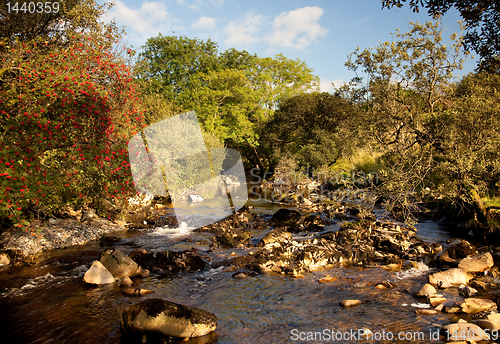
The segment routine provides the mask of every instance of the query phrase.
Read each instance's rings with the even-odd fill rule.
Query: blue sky
[[[106,19],[115,18],[117,24],[127,32],[126,40],[136,48],[140,48],[148,38],[156,36],[160,33],[164,35],[180,35],[204,40],[210,38],[217,43],[221,52],[230,48],[247,51],[262,57],[271,56],[281,53],[288,58],[302,60],[321,78],[321,91],[333,91],[332,82],[338,85],[350,80],[354,75],[344,65],[348,55],[358,47],[362,49],[377,46],[379,42],[392,41],[391,33],[399,29],[403,32],[408,31],[410,21],[417,21],[423,23],[431,19],[426,12],[414,13],[406,6],[401,9],[382,10],[380,0],[354,0],[348,1],[326,0],[173,0],[143,1],[118,0]],[[457,22],[460,18],[457,12],[449,11],[442,19],[444,28],[448,29],[446,36],[459,30]],[[470,59],[464,66],[463,71],[458,71],[457,76],[466,74],[474,69],[476,62]]]

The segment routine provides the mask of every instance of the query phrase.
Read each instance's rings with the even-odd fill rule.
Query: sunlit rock
[[[148,299],[126,309],[122,315],[120,326],[123,335],[141,335],[158,334],[166,337],[187,338],[193,338],[203,336],[211,333],[215,331],[217,324],[217,317],[213,314],[207,311],[170,302],[162,299],[153,298]]]
[[[427,296],[433,295],[437,293],[436,289],[432,285],[427,283],[416,293],[416,296],[425,297],[429,297]]]
[[[478,325],[470,323],[464,323],[460,322],[447,325],[441,328],[440,334],[444,337],[446,341],[480,341],[489,339],[488,334],[483,331]]]
[[[91,284],[105,284],[114,283],[115,279],[112,275],[101,262],[96,260],[93,263],[89,270],[85,273],[83,278],[84,282]]]
[[[462,270],[457,268],[453,268],[448,270],[439,272],[429,275],[429,284],[436,285],[441,288],[447,288],[455,286],[458,286],[462,284],[467,284],[473,277],[473,275]]]
[[[101,257],[100,261],[113,276],[118,279],[125,277],[125,276],[132,277],[140,275],[142,272],[142,268],[133,260],[120,251],[116,249],[112,249],[104,252]]]
[[[463,301],[459,302],[457,305],[461,308],[463,313],[474,314],[486,311],[496,310],[497,308],[496,302],[488,299],[472,298],[468,298]]]
[[[459,264],[458,267],[464,271],[468,272],[479,273],[483,272],[493,267],[494,263],[491,253],[487,252],[486,253],[480,254],[470,257],[462,259]]]

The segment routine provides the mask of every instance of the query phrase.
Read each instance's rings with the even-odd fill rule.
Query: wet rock
[[[337,280],[337,277],[333,277],[329,275],[327,275],[324,277],[319,279],[318,281],[321,283],[329,283],[334,281]]]
[[[142,271],[142,269],[137,263],[120,251],[116,249],[111,249],[104,252],[101,257],[100,261],[106,268],[114,277],[119,279],[125,277],[125,276],[132,277],[140,275]]]
[[[233,233],[232,231],[225,232],[220,234],[215,237],[215,241],[221,246],[225,248],[234,248],[250,243],[251,236],[250,231],[240,230]]]
[[[438,262],[445,263],[451,263],[456,261],[456,260],[450,257],[447,249],[443,251],[441,251],[435,255],[434,260]]]
[[[239,272],[234,274],[233,273],[232,278],[239,279],[244,279],[249,277],[246,273],[242,272]]]
[[[261,240],[260,245],[263,246],[273,243],[280,242],[288,241],[292,239],[292,235],[290,232],[286,231],[283,229],[277,228],[279,229],[274,229],[267,233]]]
[[[429,297],[428,296],[428,300],[432,307],[435,307],[447,301],[447,299],[441,295],[433,295]]]
[[[464,285],[460,285],[458,289],[459,290],[459,294],[465,297],[466,298],[477,295],[478,293],[479,292],[475,289],[471,287]]]
[[[498,307],[494,301],[488,299],[472,298],[468,298],[456,304],[461,308],[463,313],[472,314],[480,313],[481,312],[494,310]]]
[[[118,281],[120,282],[118,282],[120,286],[129,286],[133,285],[133,283],[131,279],[129,278],[131,277],[126,276],[124,277],[123,278]]]
[[[447,288],[455,286],[458,286],[462,284],[467,284],[473,277],[473,275],[462,270],[457,268],[453,268],[448,270],[439,272],[429,275],[429,284],[436,285],[440,288]]]
[[[120,328],[124,336],[138,336],[155,334],[170,338],[191,338],[200,337],[211,333],[215,331],[217,324],[217,317],[213,314],[204,310],[174,303],[161,299],[155,298],[151,298],[126,309],[123,313],[120,324]]]
[[[433,285],[426,283],[416,294],[416,296],[425,297],[436,294],[437,292]]]
[[[132,296],[141,296],[154,293],[155,292],[150,290],[138,288],[132,289],[134,288],[125,288],[127,289],[122,289],[122,293],[125,295]]]
[[[288,226],[292,226],[297,224],[301,217],[300,213],[299,212],[295,210],[285,209],[280,209],[274,214],[273,215],[270,221],[271,225],[275,226],[279,226],[283,227]]]
[[[205,261],[201,257],[197,251],[193,250],[187,250],[178,252],[172,251],[166,251],[157,253],[154,263],[153,262],[154,266],[159,267],[165,269],[169,272],[174,273],[185,271],[191,272],[194,271],[198,271],[204,269],[206,265]]]
[[[470,257],[462,259],[458,265],[458,268],[462,269],[463,271],[475,273],[480,273],[485,271],[493,267],[494,263],[492,255],[488,252],[480,254]]]
[[[1,253],[0,256],[0,266],[5,265],[6,265],[10,264],[10,260],[9,256],[5,253]]]
[[[351,307],[363,304],[364,303],[366,303],[366,301],[361,300],[347,299],[349,300],[344,300],[340,302],[340,305],[344,307]]]
[[[487,315],[486,319],[477,319],[473,320],[473,324],[474,323],[482,328],[486,330],[493,331],[491,330],[500,331],[500,314],[496,313],[491,313]]]
[[[477,254],[477,251],[475,247],[467,241],[458,239],[453,242],[452,242],[448,248],[448,254],[450,258],[455,259],[462,259]]]
[[[85,273],[83,278],[84,282],[91,284],[98,284],[96,285],[114,283],[115,279],[113,276],[106,268],[101,262],[96,260],[94,261],[89,270]]]
[[[470,323],[463,323],[462,322],[450,324],[445,326],[440,329],[440,334],[445,337],[445,341],[471,341],[469,340],[478,341],[487,340],[489,337],[478,325]]]
[[[438,311],[434,309],[422,309],[418,308],[420,309],[416,309],[415,312],[416,315],[434,315],[438,313]]]
[[[392,289],[396,287],[395,284],[388,281],[383,281],[385,282],[380,283],[375,286],[375,289]]]

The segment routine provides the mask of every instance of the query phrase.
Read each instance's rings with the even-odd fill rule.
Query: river
[[[455,320],[454,316],[441,313],[430,316],[417,316],[414,312],[420,301],[404,290],[413,286],[424,284],[428,268],[424,265],[419,269],[392,272],[379,268],[339,267],[305,274],[304,278],[261,275],[240,279],[231,277],[234,273],[218,267],[195,273],[185,273],[169,278],[162,278],[152,275],[144,279],[134,279],[134,286],[151,290],[156,293],[138,298],[123,295],[117,285],[91,286],[81,280],[93,260],[98,259],[104,248],[96,241],[84,246],[53,251],[44,255],[31,266],[17,267],[5,267],[0,270],[0,329],[3,343],[120,343],[119,319],[122,312],[128,306],[148,297],[158,297],[186,305],[198,307],[216,314],[219,320],[217,330],[208,342],[219,343],[297,343],[330,342],[348,343],[360,339],[358,329],[369,329],[377,338],[376,342],[397,342],[398,335],[405,339],[399,342],[423,343],[438,342],[434,337],[441,326]],[[194,246],[206,250],[206,246],[196,243],[200,239],[209,239],[212,234],[191,232],[185,223],[175,230],[155,230],[144,233],[119,233],[121,239],[115,246],[127,254],[137,247],[156,249],[183,250]],[[443,242],[449,235],[433,221],[417,223],[418,235],[425,240]],[[210,253],[213,265],[232,254],[246,254],[250,249],[217,249]],[[248,204],[255,207],[254,212],[272,214],[278,207],[262,199],[251,199]],[[353,308],[342,308],[338,303],[346,299],[361,299],[369,302]],[[397,288],[384,290],[374,289],[375,284],[390,280]],[[318,279],[327,275],[337,277],[332,283],[319,283]]]

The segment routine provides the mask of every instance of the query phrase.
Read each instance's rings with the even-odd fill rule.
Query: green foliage
[[[498,155],[500,139],[498,132],[500,123],[498,101],[499,80],[497,76],[481,73],[467,76],[457,86],[453,82],[453,73],[462,66],[463,61],[460,57],[461,38],[454,34],[446,45],[442,41],[442,30],[437,22],[421,25],[413,22],[410,32],[395,34],[396,42],[384,42],[374,49],[355,50],[346,65],[355,72],[361,69],[368,77],[367,83],[361,86],[362,91],[345,86],[340,93],[346,96],[364,94],[363,106],[371,124],[365,132],[373,138],[375,150],[382,152],[380,176],[383,181],[380,191],[392,199],[392,209],[409,218],[418,192],[427,187],[431,188],[432,192],[459,203],[473,212],[482,211],[483,207],[478,206],[479,194],[484,195],[496,188],[495,184],[499,177]],[[358,75],[354,81],[361,80]]]
[[[466,33],[464,37],[464,46],[469,51],[474,51],[480,56],[479,65],[479,70],[497,74],[500,73],[500,48],[499,43],[500,23],[500,5],[497,1],[483,0],[409,0],[409,6],[417,13],[420,7],[427,9],[428,13],[434,17],[443,15],[452,8],[458,10],[461,16],[465,21]],[[391,8],[394,6],[401,8],[406,0],[381,0],[383,7]]]
[[[312,75],[312,70],[302,61],[288,59],[282,55],[278,55],[274,58],[261,58],[248,52],[231,49],[218,54],[216,44],[210,40],[205,41],[180,37],[160,35],[148,40],[140,57],[139,79],[142,84],[146,84],[146,93],[160,94],[163,100],[172,104],[174,108],[196,111],[204,131],[213,134],[227,145],[238,150],[253,164],[267,165],[267,161],[261,161],[262,152],[259,148],[260,135],[267,130],[267,124],[273,117],[274,112],[282,101],[288,98],[317,88],[319,82],[318,78]]]
[[[340,157],[351,153],[358,141],[355,140],[357,121],[362,120],[362,112],[357,108],[341,98],[327,93],[306,93],[290,98],[282,103],[274,118],[267,126],[267,131],[263,135],[262,143],[267,151],[273,166],[286,154],[293,156],[301,166],[319,167],[325,165],[331,165]]]

